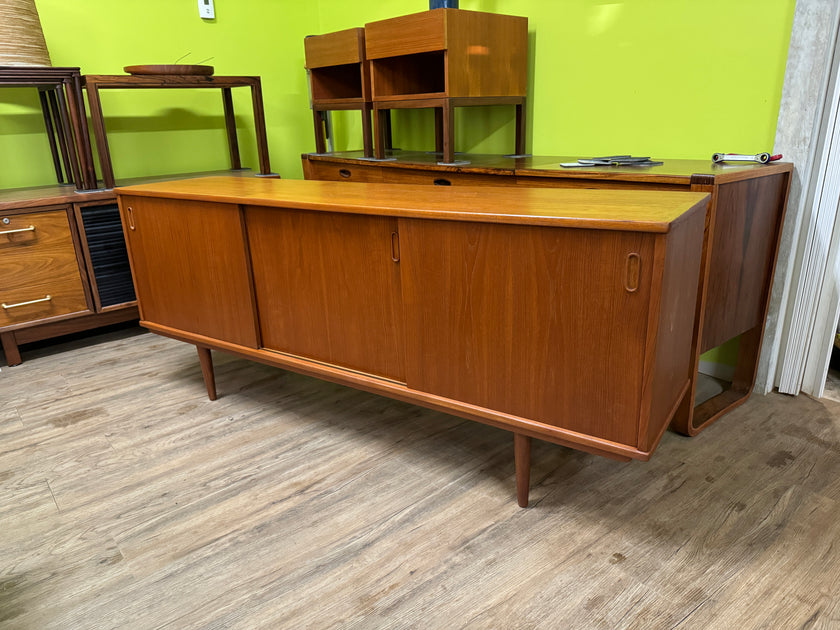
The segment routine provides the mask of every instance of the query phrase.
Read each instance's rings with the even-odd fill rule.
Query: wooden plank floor
[[[5,628],[826,628],[840,627],[840,405],[803,397],[757,396],[693,440],[668,433],[650,463],[619,463],[540,442],[534,443],[531,508],[519,509],[515,500],[511,435],[503,431],[216,353],[219,401],[207,401],[195,348],[133,329],[25,352],[23,365],[0,370],[0,627]]]

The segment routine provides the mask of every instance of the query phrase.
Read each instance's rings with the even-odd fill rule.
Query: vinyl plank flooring
[[[24,352],[24,364],[0,372],[0,628],[740,628],[833,627],[840,624],[840,565],[835,542],[840,536],[840,404],[803,397],[756,396],[694,439],[667,433],[651,462],[620,463],[537,441],[533,448],[531,508],[516,507],[511,434],[461,419],[216,353],[219,401],[207,400],[194,347],[130,329]]]

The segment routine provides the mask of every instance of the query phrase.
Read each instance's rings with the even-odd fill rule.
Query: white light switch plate
[[[214,19],[215,17],[214,5],[213,0],[198,0],[199,14],[201,18],[206,19]]]

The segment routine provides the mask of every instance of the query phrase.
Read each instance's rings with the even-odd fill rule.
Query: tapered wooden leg
[[[384,114],[382,121],[382,133],[385,150],[389,152],[393,150],[392,127],[391,110],[383,110]]]
[[[442,151],[443,155],[441,160],[445,163],[450,164],[455,161],[454,138],[454,128],[455,122],[454,111],[455,109],[447,98],[442,108],[442,118],[441,118],[443,142]]]
[[[322,154],[327,152],[325,136],[324,116],[322,111],[313,108],[313,114],[315,138],[316,153]]]
[[[516,480],[517,501],[519,506],[524,508],[528,506],[529,499],[530,471],[531,439],[530,437],[516,433],[514,433],[514,448]]]
[[[14,332],[8,332],[6,333],[0,333],[0,342],[2,343],[7,365],[12,366],[18,365],[22,362]]]
[[[515,143],[515,155],[525,155],[526,153],[525,139],[526,131],[526,116],[525,103],[516,105],[516,120]]]
[[[444,140],[443,135],[443,108],[434,108],[435,120],[435,149],[436,153],[443,153]]]
[[[53,125],[51,112],[46,93],[39,89],[39,96],[45,123],[46,130],[55,170],[57,181],[60,184],[64,183],[64,179],[59,151],[56,143],[55,132]]]
[[[363,140],[364,156],[370,158],[374,156],[372,136],[371,116],[372,106],[367,102],[362,108],[361,112],[362,118],[362,130]]]
[[[204,380],[207,390],[209,399],[213,401],[217,399],[215,380],[211,352],[209,348],[196,345],[200,362]]]
[[[241,162],[238,142],[234,108],[233,103],[231,88],[222,88],[223,108],[224,112],[229,149],[231,168],[233,170],[241,170]]]
[[[111,161],[110,152],[104,123],[104,119],[97,85],[86,78],[86,88],[90,110],[90,118],[94,133],[96,147],[96,151],[99,157],[100,168],[103,182],[103,187],[109,189],[113,188],[115,184],[113,166]]]
[[[261,89],[261,83],[259,77],[255,77],[254,82],[251,86],[252,103],[256,141],[261,175],[272,175],[270,164],[270,159],[267,140],[267,132],[266,128],[264,106]]]
[[[374,125],[373,129],[374,137],[374,151],[376,159],[384,159],[385,155],[387,142],[385,136],[386,118],[389,117],[389,110],[379,109],[374,108]]]

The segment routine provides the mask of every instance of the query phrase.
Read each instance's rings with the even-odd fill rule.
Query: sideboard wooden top
[[[689,192],[487,187],[438,187],[419,185],[358,183],[226,177],[208,177],[116,188],[118,194],[266,206],[321,211],[342,211],[357,214],[518,224],[654,232],[666,232],[683,214],[708,200],[707,194]]]
[[[787,162],[775,162],[764,165],[753,163],[735,163],[715,164],[709,159],[665,159],[661,165],[646,167],[635,166],[625,167],[608,166],[564,168],[560,163],[571,163],[588,156],[537,156],[517,157],[498,155],[472,154],[456,154],[456,163],[449,165],[439,165],[440,156],[430,152],[395,150],[389,153],[389,159],[383,160],[365,159],[362,151],[349,151],[326,154],[309,153],[301,156],[308,161],[353,164],[362,164],[390,169],[406,168],[444,172],[499,174],[523,177],[593,179],[680,185],[688,186],[693,183],[723,183],[766,176],[791,171],[794,164]]]

